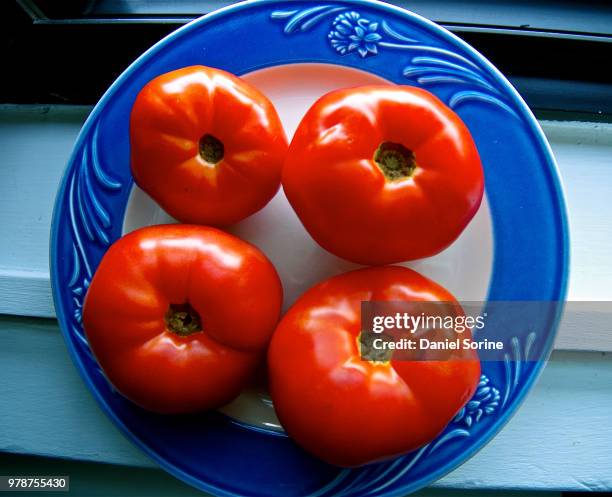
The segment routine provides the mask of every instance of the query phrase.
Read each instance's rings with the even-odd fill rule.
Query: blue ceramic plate
[[[134,184],[129,167],[129,114],[137,93],[152,77],[180,67],[197,64],[218,67],[243,76],[266,92],[276,104],[290,136],[304,110],[321,94],[336,87],[384,81],[420,86],[436,94],[459,114],[473,134],[485,169],[487,197],[475,219],[456,243],[437,257],[410,264],[449,288],[459,299],[499,301],[518,300],[561,301],[565,298],[568,262],[568,235],[562,191],[551,152],[533,115],[504,77],[476,51],[437,25],[404,10],[374,1],[336,1],[323,3],[262,1],[239,4],[206,16],[176,31],[149,50],[122,74],[98,103],[81,131],[56,199],[51,238],[51,265],[53,292],[58,319],[72,358],[94,396],[119,429],[174,476],[215,495],[289,496],[378,496],[403,495],[427,485],[468,459],[504,425],[531,387],[551,349],[560,309],[548,314],[536,329],[519,329],[508,337],[505,360],[483,363],[483,376],[474,397],[438,438],[421,449],[392,461],[354,470],[337,469],[310,457],[279,431],[266,395],[246,395],[222,414],[216,412],[182,417],[161,416],[143,411],[121,397],[107,382],[92,356],[82,330],[81,309],[88,284],[108,246],[124,232],[141,225],[169,220]],[[231,229],[260,246],[279,268],[289,303],[312,282],[353,267],[318,248],[307,236],[281,193],[262,211]],[[527,361],[528,351],[539,351]]]

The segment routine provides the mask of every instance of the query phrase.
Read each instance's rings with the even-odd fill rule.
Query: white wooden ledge
[[[459,468],[436,483],[434,487],[471,489],[612,490],[612,446],[609,435],[612,424],[612,356],[608,354],[558,351],[554,353],[538,382],[517,413],[503,430],[479,453]],[[136,448],[114,427],[99,408],[72,365],[55,321],[27,318],[9,318],[0,325],[0,362],[2,369],[0,376],[0,451],[68,458],[143,467],[156,467],[155,463]]]
[[[20,106],[0,105],[0,241],[0,313],[26,316],[55,317],[50,292],[48,258],[48,244],[51,216],[56,190],[78,132],[89,111],[90,107],[60,106]],[[571,264],[568,300],[581,301],[612,301],[612,207],[612,125],[595,123],[543,121],[542,126],[551,144],[559,166],[566,193],[570,222]],[[612,351],[612,327],[605,329],[605,323],[612,320],[605,316],[595,330],[587,333],[571,317],[562,324],[555,348],[566,350]]]
[[[57,325],[54,315],[49,286],[48,245],[51,214],[56,190],[76,136],[90,109],[85,107],[0,106],[0,452],[28,454],[152,468],[156,465],[127,441],[98,408],[71,363]],[[609,435],[612,424],[612,353],[612,321],[603,309],[596,326],[583,327],[568,312],[555,345],[557,350],[534,388],[515,417],[479,454],[435,484],[440,492],[447,489],[612,490],[612,446]],[[570,219],[572,248],[569,300],[575,301],[612,301],[612,124],[546,121],[542,123],[558,161],[566,191]]]

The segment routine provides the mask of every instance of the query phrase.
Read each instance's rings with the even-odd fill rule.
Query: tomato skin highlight
[[[268,259],[255,247],[233,236],[213,228],[185,225],[159,225],[136,230],[114,243],[104,256],[90,284],[84,303],[83,322],[87,338],[95,356],[110,382],[127,398],[146,409],[162,413],[186,413],[219,407],[233,400],[249,380],[265,355],[265,350],[280,314],[282,299],[282,286],[276,271]],[[187,304],[196,312],[200,320],[201,330],[182,337],[172,331],[167,319],[170,308]]]
[[[357,343],[361,327],[361,301],[439,301],[456,303],[454,297],[441,286],[409,269],[395,266],[360,269],[334,277],[311,288],[290,308],[277,327],[268,350],[270,391],[276,412],[287,433],[308,452],[331,464],[344,467],[355,467],[404,454],[429,442],[440,433],[475,392],[480,378],[480,363],[474,350],[458,351],[452,359],[411,361],[392,360],[384,364],[362,360]]]
[[[303,224],[314,240],[331,253],[353,262],[371,265],[389,264],[432,256],[449,246],[462,232],[478,210],[484,193],[484,177],[477,150],[468,129],[458,116],[431,93],[415,87],[389,85],[385,86],[368,86],[334,91],[320,98],[309,110],[300,123],[291,142],[283,170],[282,184],[287,198]],[[388,179],[379,163],[381,145],[412,154],[402,176],[396,169],[392,179]]]
[[[160,75],[145,85],[138,95],[133,106],[130,119],[131,167],[136,183],[146,192],[169,214],[182,223],[202,224],[221,227],[235,223],[258,211],[270,201],[280,186],[281,171],[287,148],[287,141],[279,116],[270,100],[246,82],[222,70],[201,66],[191,66]]]

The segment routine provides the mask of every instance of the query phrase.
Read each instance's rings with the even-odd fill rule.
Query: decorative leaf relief
[[[287,20],[283,31],[287,34],[291,34],[297,31],[307,31],[323,19],[333,13],[347,9],[344,7],[329,5],[323,5],[300,10],[283,11],[279,10],[271,12],[271,19],[278,20]]]
[[[513,397],[521,377],[524,372],[523,363],[529,361],[531,350],[536,338],[536,334],[533,330],[525,337],[525,344],[521,347],[520,339],[516,336],[511,338],[510,343],[511,352],[504,353],[504,366],[505,386],[503,398],[501,405],[503,408]]]
[[[378,32],[379,23],[370,21],[361,17],[358,13],[352,11],[340,14],[333,20],[332,29],[328,34],[328,38],[332,47],[341,55],[345,55],[356,51],[363,58],[369,56],[378,54],[378,45],[383,38]]]
[[[104,247],[110,244],[110,231],[112,224],[109,212],[100,200],[97,193],[100,188],[112,191],[120,190],[123,185],[104,170],[98,153],[98,123],[95,123],[90,139],[85,141],[82,148],[81,159],[68,178],[69,189],[68,194],[68,206],[72,239],[72,270],[68,285],[72,294],[72,320],[71,327],[80,347],[92,360],[93,356],[83,333],[82,322],[83,302],[93,274],[92,267],[83,244],[85,239]]]
[[[271,19],[285,21],[284,33],[291,34],[307,31],[326,18],[336,15],[327,34],[327,38],[332,49],[341,56],[357,55],[364,59],[378,55],[381,49],[401,50],[413,53],[408,60],[408,65],[403,68],[402,76],[424,87],[451,85],[465,87],[465,90],[456,91],[448,97],[447,102],[451,108],[456,108],[470,102],[477,102],[495,106],[513,116],[519,117],[486,73],[476,64],[464,56],[452,51],[439,47],[426,45],[423,41],[401,33],[385,20],[377,21],[363,17],[360,13],[343,6],[328,4],[300,10],[276,11],[271,12]]]
[[[463,424],[468,428],[480,421],[483,415],[490,415],[499,407],[500,401],[500,393],[498,389],[490,385],[490,379],[485,375],[481,375],[481,377],[475,393],[472,398],[459,412],[453,420],[453,424]]]

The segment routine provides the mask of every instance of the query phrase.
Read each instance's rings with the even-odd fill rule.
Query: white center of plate
[[[317,282],[361,266],[343,260],[323,250],[310,237],[289,205],[281,189],[269,204],[258,213],[226,230],[257,246],[267,255],[279,272],[284,287],[284,311],[303,293]],[[260,89],[275,105],[290,140],[304,113],[319,97],[335,89],[374,84],[385,84],[389,82],[367,72],[336,65],[318,64],[292,64],[263,69],[244,75],[243,79]],[[486,299],[492,267],[493,253],[492,227],[486,194],[479,211],[461,236],[447,249],[434,257],[403,264],[416,270],[445,287],[460,301],[482,301]],[[246,424],[275,429],[280,428],[269,399],[263,388],[248,388],[238,399],[221,410],[228,415]],[[176,222],[139,188],[134,186],[128,201],[123,228],[124,234],[143,226]]]

